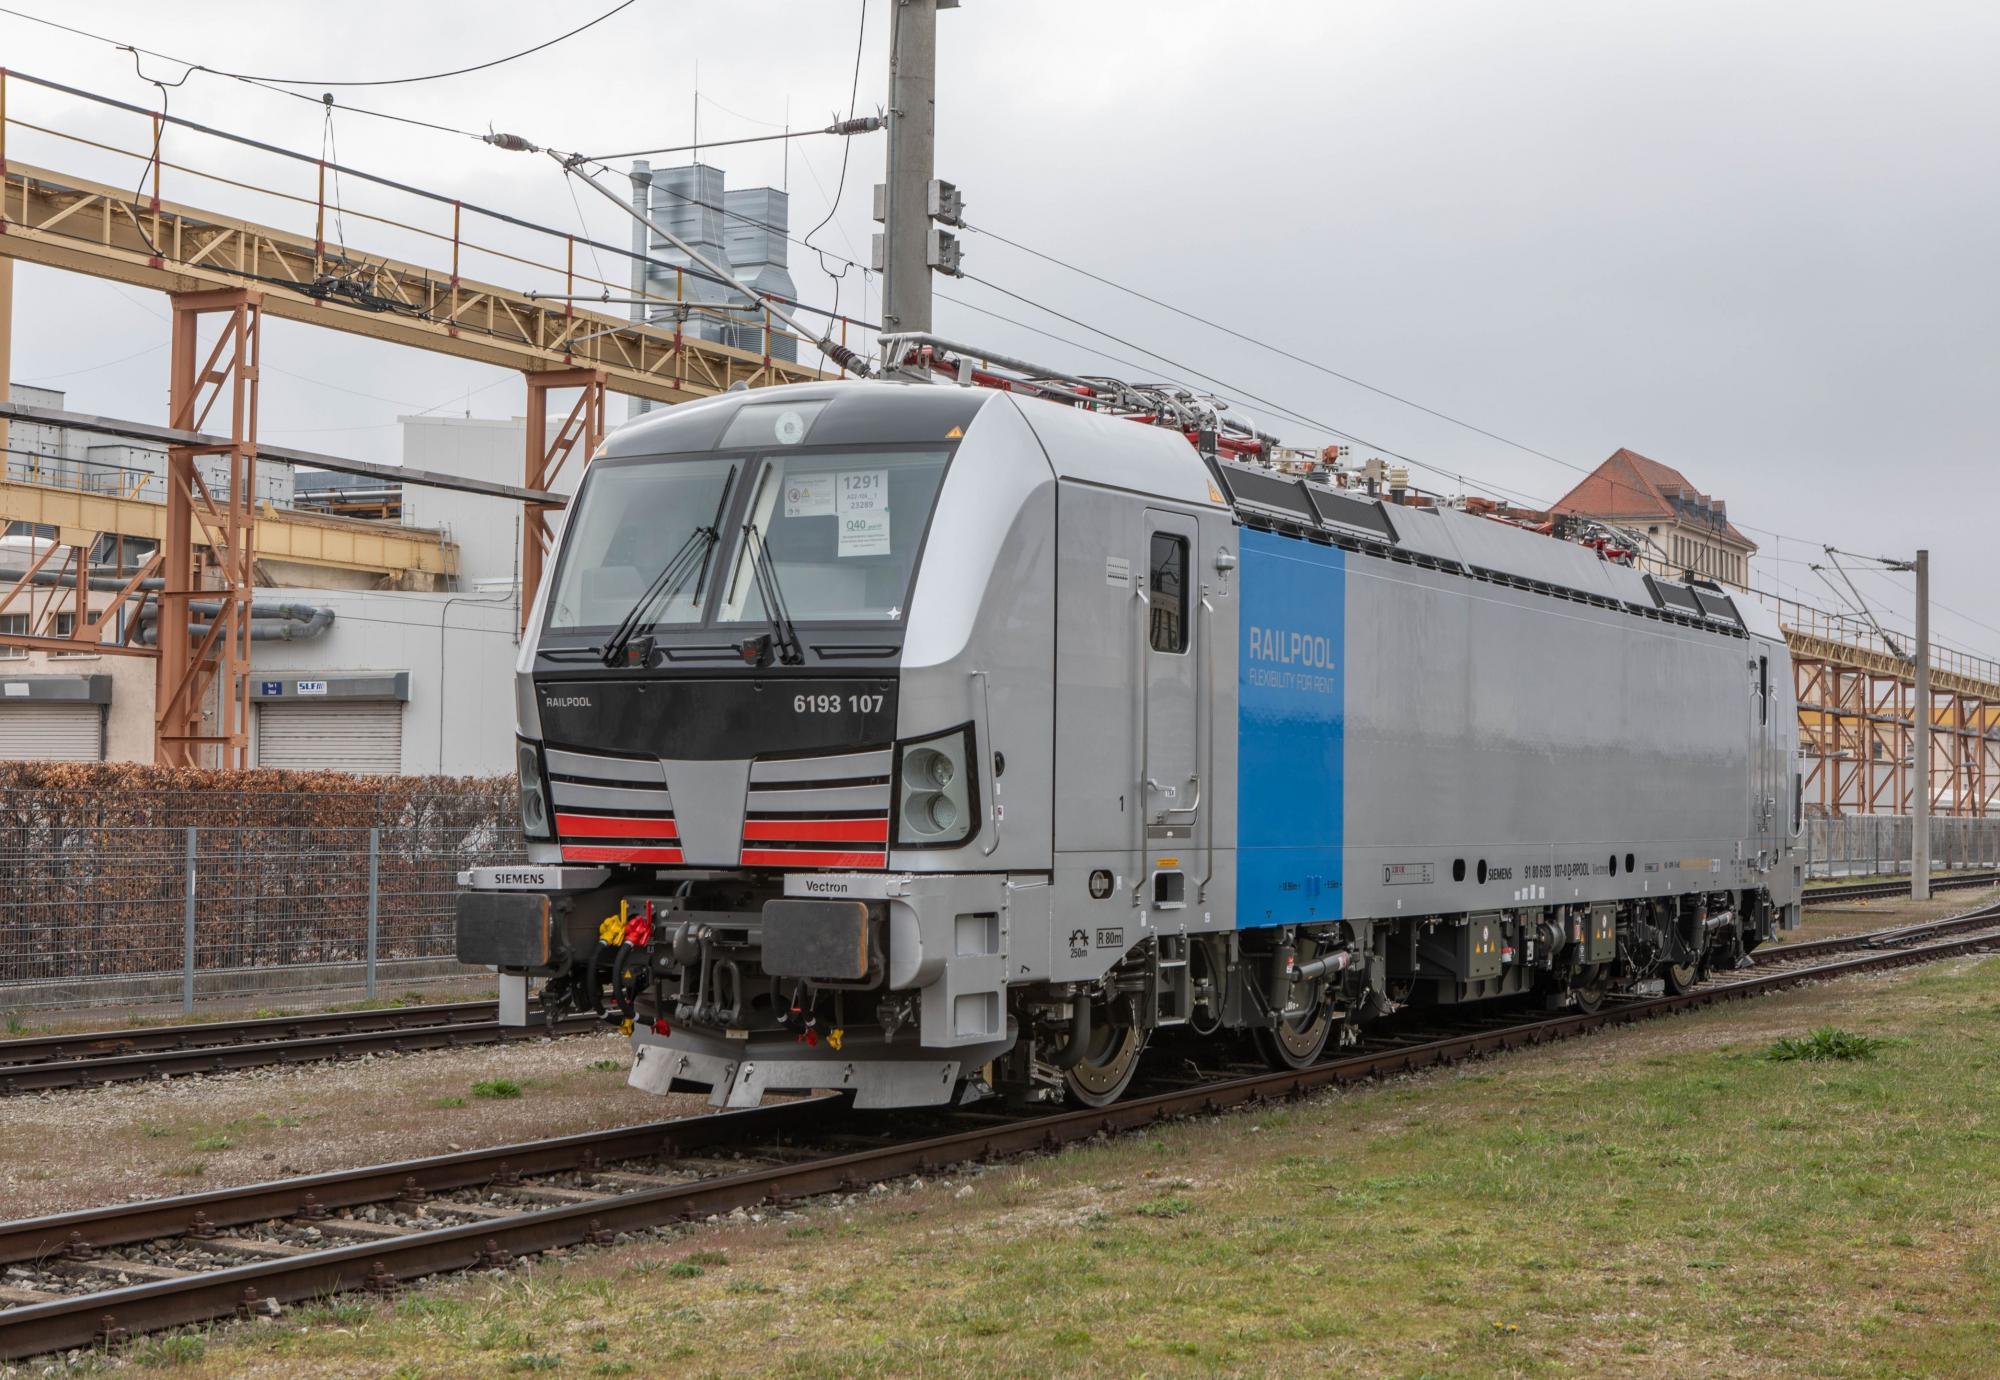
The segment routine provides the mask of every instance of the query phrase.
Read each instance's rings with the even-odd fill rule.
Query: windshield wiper
[[[756,522],[746,522],[743,529],[759,594],[776,640],[780,663],[787,665],[800,665],[805,661],[802,645],[783,598],[777,571]]]
[[[601,660],[608,668],[620,664],[633,640],[641,633],[650,633],[661,615],[650,611],[657,605],[663,613],[691,573],[697,575],[692,600],[699,607],[710,559],[720,540],[720,522],[736,472],[733,466],[725,479],[714,520],[711,524],[694,530],[628,611],[602,649]],[[700,546],[699,561],[691,563],[692,554],[698,542]]]
[[[622,662],[630,645],[640,632],[649,630],[656,624],[658,615],[651,612],[657,604],[663,610],[696,567],[693,556],[698,544],[701,552],[700,566],[705,570],[708,558],[720,537],[715,527],[697,527],[632,606],[602,649],[601,660],[608,668]]]

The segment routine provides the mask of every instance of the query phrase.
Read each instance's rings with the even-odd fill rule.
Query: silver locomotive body
[[[1519,995],[1590,1005],[1611,989],[1686,984],[1796,920],[1799,882],[1790,663],[1774,622],[1712,587],[1649,578],[1592,550],[1449,509],[1396,506],[1202,454],[1178,432],[988,389],[848,382],[761,391],[684,406],[621,429],[592,463],[517,670],[523,794],[533,865],[471,874],[460,908],[460,957],[500,968],[508,1007],[524,1018],[527,978],[546,977],[545,1007],[587,1007],[631,1023],[636,1087],[701,1087],[733,1106],[782,1088],[850,1088],[863,1107],[935,1103],[981,1091],[1102,1102],[1123,1092],[1149,1034],[1164,1027],[1249,1032],[1276,1063],[1297,1063],[1397,1006]]]

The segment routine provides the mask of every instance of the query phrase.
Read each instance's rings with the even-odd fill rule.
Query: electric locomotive
[[[597,1009],[631,1030],[634,1087],[708,1090],[716,1105],[750,1105],[773,1089],[847,1089],[861,1108],[933,1104],[989,1094],[1102,1105],[1123,1093],[1155,1031],[1249,1036],[1276,1066],[1301,1066],[1395,1009],[1513,997],[1591,1008],[1613,991],[1679,990],[1799,920],[1799,803],[1788,651],[1773,618],[1709,582],[1644,574],[1609,543],[1564,541],[1442,503],[1395,502],[1274,466],[1277,445],[1189,395],[1018,368],[975,372],[972,352],[929,337],[901,341],[923,379],[812,384],[743,392],[647,414],[614,432],[591,462],[530,619],[516,672],[520,796],[530,864],[465,873],[458,908],[458,956],[501,972],[503,1020],[526,1021],[528,981],[541,979],[544,1010]]]

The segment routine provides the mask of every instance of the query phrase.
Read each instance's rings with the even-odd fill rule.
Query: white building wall
[[[344,673],[408,673],[410,699],[401,707],[403,775],[495,775],[513,771],[512,675],[518,647],[518,610],[511,590],[454,594],[300,588],[256,590],[258,603],[295,603],[334,608],[336,620],[324,634],[311,640],[253,642],[251,664],[252,681],[293,677],[328,677]],[[155,664],[152,660],[104,654],[58,655],[35,651],[0,655],[0,678],[28,674],[110,674],[114,685],[106,717],[105,756],[108,761],[152,761]],[[257,711],[252,707],[253,746]]]
[[[408,485],[404,489],[404,523],[439,528],[459,546],[461,588],[483,589],[519,580],[522,506],[511,500]],[[464,418],[404,417],[402,463],[414,468],[488,481],[521,484],[525,470],[525,419],[497,420]],[[551,486],[554,492],[573,494],[588,456],[577,453],[564,466]]]
[[[306,603],[335,609],[335,622],[323,636],[307,641],[253,643],[252,678],[356,672],[408,672],[411,696],[403,708],[402,771],[405,775],[493,775],[514,770],[513,668],[517,649],[518,610],[512,592],[461,594],[294,589],[257,591],[258,601]]]
[[[460,546],[460,591],[452,594],[312,588],[258,588],[255,601],[332,607],[336,619],[325,635],[308,641],[252,643],[252,679],[356,673],[407,672],[411,694],[401,713],[404,774],[491,775],[513,771],[513,668],[518,648],[520,505],[512,501],[411,486],[405,488],[405,523],[442,528]],[[405,464],[449,474],[518,483],[524,470],[525,422],[426,417],[403,419]],[[37,652],[0,663],[0,671],[109,672],[115,677],[105,743],[109,760],[148,761],[152,756],[154,664],[147,660],[111,656],[59,657]],[[16,450],[142,466],[146,448],[100,434],[15,424],[11,444]],[[573,495],[587,457],[576,454],[552,487]],[[59,408],[61,393],[17,384],[14,398]],[[282,468],[288,498],[290,469],[266,464],[259,467],[267,497],[271,472]],[[562,513],[550,515],[559,530]]]

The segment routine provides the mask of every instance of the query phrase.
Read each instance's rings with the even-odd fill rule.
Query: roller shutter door
[[[87,703],[41,703],[33,704],[0,704],[0,759],[97,761],[102,759],[103,715],[99,705]]]
[[[354,773],[394,775],[400,773],[403,704],[398,701],[358,701],[318,703],[265,701],[258,705],[257,766],[294,770],[334,770]]]

